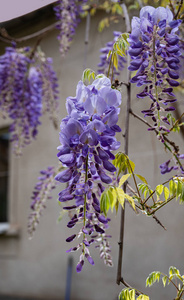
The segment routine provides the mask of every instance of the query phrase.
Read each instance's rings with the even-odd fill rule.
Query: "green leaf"
[[[112,60],[113,64],[117,71],[118,69],[118,58],[116,53],[113,53],[112,56]]]
[[[166,187],[164,187],[164,195],[166,202],[168,200],[170,193],[169,194],[169,189]]]
[[[116,193],[117,195],[117,199],[119,203],[120,203],[124,210],[125,195],[124,191],[120,188],[115,188]]]
[[[126,174],[122,176],[119,182],[119,187],[121,187],[126,180],[132,175],[130,174]]]
[[[166,275],[162,277],[162,281],[164,288],[166,286],[167,280],[168,279]]]
[[[133,290],[128,289],[130,288],[126,288],[122,290],[119,295],[119,300],[135,300],[135,291],[134,289],[134,294],[133,294],[132,290],[133,292]]]
[[[184,185],[183,183],[182,190],[180,198],[180,203],[184,202]]]
[[[109,18],[106,18],[102,19],[99,23],[98,29],[100,33],[101,32],[103,31],[105,27],[109,27]]]
[[[145,178],[141,175],[137,174],[135,174],[138,178],[146,184],[148,184],[148,183]]]
[[[180,273],[178,269],[176,267],[170,266],[169,271],[169,273],[170,277],[172,275],[180,275]]]
[[[95,75],[96,76],[94,71],[91,69],[88,68],[83,71],[82,80],[83,82],[88,81],[90,83],[91,78],[94,79],[95,79]]]
[[[171,196],[175,195],[176,191],[176,185],[174,181],[172,180],[170,180],[169,184],[169,188],[170,194]]]
[[[135,163],[133,162],[127,157],[128,161],[128,166],[127,164],[128,172],[132,174],[134,171],[135,167]]]
[[[117,200],[116,197],[116,193],[114,188],[112,187],[110,187],[107,191],[107,195],[109,199],[110,203],[111,210],[112,212],[115,205]]]
[[[106,189],[101,195],[100,204],[100,208],[101,210],[105,215],[106,216],[110,206],[110,200],[107,194]]]
[[[125,197],[133,208],[135,211],[135,204],[134,200],[130,195],[126,194],[125,193]]]
[[[163,191],[164,187],[161,183],[160,186],[159,184],[156,188],[156,193],[158,197],[159,198]]]
[[[161,273],[159,271],[155,271],[151,273],[150,273],[147,279],[146,280],[146,286],[152,286],[157,280],[159,283]]]
[[[141,294],[141,295],[138,296],[137,300],[149,300],[150,299],[149,296]]]

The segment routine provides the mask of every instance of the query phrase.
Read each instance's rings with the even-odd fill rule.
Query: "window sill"
[[[0,223],[0,237],[15,237],[15,238],[20,236],[20,226],[16,224],[4,223]]]

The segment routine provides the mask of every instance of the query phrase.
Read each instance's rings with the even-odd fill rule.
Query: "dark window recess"
[[[4,222],[8,222],[8,185],[9,157],[9,136],[8,129],[4,129],[3,131],[1,128],[0,133],[0,223]]]

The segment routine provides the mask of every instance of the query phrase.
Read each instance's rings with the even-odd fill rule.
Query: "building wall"
[[[60,184],[53,194],[53,200],[47,201],[47,206],[36,232],[32,240],[28,240],[27,226],[31,193],[40,170],[50,165],[57,165],[56,149],[59,144],[58,133],[53,127],[47,116],[43,116],[37,139],[25,149],[22,157],[16,158],[11,152],[10,157],[10,192],[9,196],[10,204],[10,221],[15,232],[8,236],[0,235],[0,294],[27,297],[50,299],[64,299],[66,287],[66,280],[68,259],[72,255],[65,253],[69,245],[64,241],[72,232],[66,227],[67,215],[57,224],[57,219],[61,210],[57,202],[57,194],[62,188]],[[126,205],[125,233],[123,263],[123,277],[130,285],[150,294],[152,300],[161,299],[173,299],[174,295],[172,288],[163,289],[159,284],[150,289],[145,289],[145,280],[149,273],[155,270],[167,272],[170,265],[174,265],[183,272],[183,231],[184,221],[183,214],[184,208],[174,201],[157,215],[167,228],[166,232],[153,219],[141,214],[136,215],[130,207]],[[95,262],[95,267],[86,263],[82,272],[78,275],[74,269],[78,261],[78,253],[72,254],[73,264],[71,294],[71,300],[115,300],[123,287],[116,285],[116,279],[119,235],[119,214],[112,216],[112,222],[109,232],[113,237],[111,242],[114,267],[110,268],[105,266],[94,249],[90,250]],[[85,47],[84,43],[85,29],[85,21],[82,21],[78,27],[76,36],[71,48],[65,59],[61,59],[58,49],[58,44],[55,31],[51,32],[40,44],[47,55],[54,58],[54,66],[59,78],[60,86],[60,98],[59,121],[66,115],[65,100],[67,96],[74,96],[77,83],[81,78],[85,62]],[[165,161],[168,156],[163,150],[161,145],[156,139],[153,132],[148,132],[144,124],[131,117],[129,148],[129,156],[136,164],[136,172],[146,177],[151,186],[158,184],[162,178],[159,172],[159,164]],[[99,13],[91,22],[89,41],[86,66],[95,70],[98,62],[99,48],[113,37],[111,32],[114,28],[124,31],[124,25],[120,23],[106,30],[100,35],[97,31],[97,26],[101,17]],[[145,107],[145,100],[138,100],[135,96],[135,87],[132,91],[132,109],[138,113]],[[126,92],[123,86],[122,91],[123,99],[119,124],[124,131]],[[1,120],[0,125],[3,126],[9,123]],[[124,70],[122,77],[126,80],[126,75]],[[124,143],[121,133],[118,137]]]

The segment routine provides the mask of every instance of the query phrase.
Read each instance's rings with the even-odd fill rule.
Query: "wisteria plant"
[[[68,244],[72,243],[67,252],[79,252],[79,260],[76,268],[76,272],[81,272],[86,261],[94,265],[92,250],[93,245],[100,250],[100,256],[109,267],[113,265],[109,240],[108,228],[111,222],[106,213],[121,206],[121,224],[124,219],[125,201],[128,201],[135,211],[141,211],[145,214],[154,218],[157,223],[165,229],[165,227],[155,214],[160,209],[174,199],[180,199],[181,204],[184,200],[184,170],[182,160],[184,156],[180,151],[179,147],[170,137],[170,132],[178,132],[183,124],[181,119],[175,120],[171,113],[175,110],[174,104],[177,100],[174,89],[180,85],[181,68],[183,56],[183,42],[180,29],[182,21],[177,14],[172,11],[172,7],[161,7],[143,6],[138,17],[133,17],[131,23],[131,33],[114,32],[114,41],[108,42],[101,50],[101,61],[98,65],[98,75],[92,70],[86,69],[76,87],[76,96],[66,98],[66,104],[67,116],[61,121],[60,130],[60,144],[57,155],[63,169],[55,175],[55,181],[61,183],[66,183],[66,187],[59,194],[59,202],[63,204],[63,210],[68,212],[70,217],[67,226],[74,232],[65,240]],[[146,124],[149,131],[154,131],[157,138],[170,153],[171,158],[160,165],[160,170],[163,175],[172,171],[176,172],[170,179],[152,188],[141,174],[135,173],[135,165],[128,156],[128,131],[130,114]],[[122,224],[120,234],[117,284],[121,282],[127,287],[119,294],[119,299],[149,299],[148,296],[133,288],[125,282],[121,274],[122,264],[123,236]],[[127,109],[125,137],[125,152],[117,152],[121,144],[115,137],[117,132],[121,132],[121,128],[117,125],[120,112],[122,84],[127,86]],[[71,20],[77,19],[78,15],[73,16],[73,4],[66,14],[61,8],[61,21],[64,17],[69,21],[70,34],[63,29],[67,21],[63,22],[60,30],[61,51],[63,55],[66,50],[77,23],[71,25]],[[130,87],[132,83],[144,88],[137,94],[137,98],[147,98],[148,106],[143,110],[144,118],[135,114],[130,107]],[[183,277],[176,268],[170,267],[168,276],[164,274],[162,279],[164,286],[167,280],[175,285],[177,292],[176,299],[181,299],[184,292]],[[47,190],[47,183],[43,186],[43,176],[37,185],[34,194],[32,207],[34,215],[41,210],[36,208],[37,202],[39,206],[46,197],[40,198],[40,191]],[[125,4],[120,1],[112,1],[110,5],[119,7],[119,11],[123,12],[128,27],[129,18]],[[147,279],[148,286],[159,280],[162,273],[158,272],[152,272]],[[120,71],[126,68],[129,75],[129,81],[125,83],[117,80]],[[59,14],[58,7],[67,9],[67,1],[60,1],[56,8],[57,18]],[[178,286],[172,280],[177,276],[182,284]],[[65,48],[63,45],[66,33],[68,41]],[[53,178],[52,168],[45,173],[52,172],[48,176]],[[71,18],[66,17],[68,12]]]
[[[77,85],[75,96],[69,96],[66,100],[66,115],[61,122],[60,127],[58,153],[58,167],[49,167],[42,171],[33,192],[31,207],[32,211],[29,217],[28,228],[31,237],[38,223],[47,199],[51,198],[51,190],[61,183],[66,185],[59,193],[58,201],[62,206],[63,211],[68,212],[69,219],[66,226],[71,229],[71,235],[65,240],[68,244],[68,252],[78,252],[78,262],[75,270],[80,273],[87,261],[94,266],[93,252],[95,247],[107,266],[113,266],[111,254],[109,229],[110,223],[109,210],[117,212],[119,205],[121,210],[121,222],[117,278],[117,284],[123,283],[126,287],[119,295],[119,300],[130,299],[149,300],[149,297],[125,282],[122,275],[123,238],[125,202],[128,202],[135,212],[139,211],[153,218],[161,227],[166,228],[156,215],[157,211],[165,207],[174,199],[179,199],[180,203],[184,202],[184,153],[171,137],[171,133],[178,133],[183,125],[182,118],[184,113],[177,119],[172,115],[176,108],[177,99],[175,89],[182,88],[183,80],[184,41],[182,12],[184,12],[183,1],[162,1],[162,6],[156,5],[156,8],[147,4],[148,1],[133,1],[132,8],[141,8],[139,15],[132,18],[131,25],[127,8],[124,1],[105,1],[99,4],[94,1],[59,0],[54,9],[57,20],[58,37],[62,57],[66,55],[80,19],[81,15],[85,16],[95,12],[98,6],[112,13],[110,22],[125,18],[127,33],[114,31],[114,39],[106,44],[100,51],[100,61],[96,72],[90,69],[86,69]],[[31,48],[27,47],[19,48],[14,42],[0,58],[0,107],[3,117],[11,117],[12,123],[10,127],[11,135],[15,150],[18,154],[37,134],[41,116],[44,111],[51,111],[51,117],[55,124],[55,112],[58,106],[58,87],[57,78],[52,66],[52,59],[46,57],[39,47]],[[134,162],[128,157],[129,115],[132,115],[147,126],[148,131],[153,131],[157,139],[170,154],[170,158],[159,166],[162,175],[172,172],[168,180],[164,180],[155,187],[151,187],[146,178],[137,172]],[[146,284],[150,286],[161,278],[164,286],[169,282],[176,288],[176,300],[183,299],[184,289],[184,276],[174,267],[170,267],[168,276],[158,271],[151,273],[147,279]],[[142,111],[143,117],[135,113],[131,107],[131,85],[135,85],[140,88],[136,98],[146,99],[146,107]],[[122,85],[126,86],[127,94],[125,133],[121,134],[121,129],[118,124],[122,99],[121,89]],[[128,78],[127,82],[122,82],[118,76],[122,70],[127,72]],[[117,140],[116,133],[124,138],[124,152],[118,152],[122,142]],[[106,18],[100,22],[101,29],[110,24]],[[179,280],[180,284],[176,284],[175,279]]]

